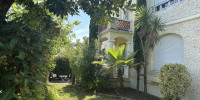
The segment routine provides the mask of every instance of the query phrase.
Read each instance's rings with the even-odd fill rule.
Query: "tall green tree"
[[[85,87],[88,88],[88,84],[94,81],[95,77],[96,68],[95,67],[92,63],[95,59],[95,51],[96,53],[95,49],[91,49],[89,44],[89,40],[86,36],[83,40],[83,42],[77,41],[71,49],[70,53],[67,55],[69,59],[71,68],[72,68],[72,74],[75,78],[77,83],[80,84]]]
[[[56,64],[55,69],[53,71],[55,74],[60,75],[70,75],[71,73],[71,67],[70,67],[68,58],[58,58],[55,60]]]
[[[89,43],[90,45],[94,45],[95,43],[95,39],[97,39],[98,31],[99,28],[93,17],[90,19],[89,32]]]
[[[134,44],[134,50],[138,51],[138,52],[135,57],[136,58],[135,61],[136,62],[140,63],[138,62],[144,62],[143,57],[143,52],[141,46],[140,39],[138,34],[139,30],[139,28],[137,29],[135,29],[134,34],[133,40]],[[136,66],[135,65],[135,69],[137,72],[137,89],[136,87],[137,92],[139,92],[140,82],[140,74],[142,66],[140,65]],[[137,0],[136,10],[137,9],[138,9],[142,6],[146,7],[146,0]]]
[[[149,50],[153,48],[155,43],[158,38],[159,34],[158,33],[162,31],[163,31],[163,26],[161,22],[160,18],[157,17],[153,15],[153,12],[152,12],[148,9],[145,7],[139,7],[141,8],[137,9],[136,14],[136,19],[135,24],[136,22],[135,28],[140,30],[138,32],[138,33],[141,46],[143,54],[144,62],[143,67],[144,65],[144,88],[145,96],[147,96],[147,64]]]

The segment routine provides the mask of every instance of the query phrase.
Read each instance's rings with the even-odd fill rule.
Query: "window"
[[[156,42],[155,49],[154,62],[155,70],[159,71],[162,66],[169,63],[179,63],[183,64],[183,58],[184,60],[183,54],[184,56],[183,51],[183,41],[181,37],[177,35],[169,35],[165,36],[160,39],[159,40],[157,44]]]
[[[159,11],[160,10],[160,6],[157,6],[156,9],[156,11]]]
[[[170,5],[173,5],[174,4],[174,0],[171,0],[170,3]]]
[[[162,4],[162,8],[165,8],[165,4]]]
[[[169,6],[179,2],[184,0],[155,0],[155,11],[160,11],[160,9],[163,9]]]

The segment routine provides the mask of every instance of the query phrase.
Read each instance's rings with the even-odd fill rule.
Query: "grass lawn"
[[[57,90],[59,94],[59,100],[118,100],[116,99],[111,98],[107,97],[101,96],[96,96],[91,93],[88,92],[83,90],[84,89],[82,89],[78,87],[72,86],[74,85],[64,84],[49,84],[49,86],[54,88],[56,92]]]

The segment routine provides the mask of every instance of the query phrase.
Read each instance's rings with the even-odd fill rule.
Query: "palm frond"
[[[131,59],[135,57],[139,50],[138,50],[134,52],[129,55],[128,56],[126,59],[127,60]]]
[[[125,45],[124,45],[120,46],[120,48],[118,50],[118,59],[125,59]]]
[[[105,63],[101,61],[93,61],[92,64],[96,64],[103,65]]]
[[[108,51],[108,55],[114,57],[116,59],[118,59],[118,50],[114,48],[108,48],[107,51]]]

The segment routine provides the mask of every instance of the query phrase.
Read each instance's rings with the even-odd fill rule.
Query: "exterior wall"
[[[186,96],[184,100],[199,100],[200,96],[200,76],[199,78],[200,66],[199,62],[200,60],[200,15],[199,17],[200,12],[200,8],[199,3],[200,5],[200,0],[184,0],[159,11],[154,13],[156,15],[161,18],[162,21],[165,25],[164,29],[166,30],[159,34],[161,36],[173,34],[177,34],[183,38],[184,46],[184,63],[189,71],[192,77],[192,84],[189,91]],[[158,92],[160,91],[158,87],[154,84],[159,82],[158,76],[159,72],[154,72],[154,51],[153,49],[150,53],[148,68],[148,93],[157,96],[161,97],[162,95]],[[152,8],[154,5],[154,0],[147,0],[148,8]],[[135,86],[134,81],[131,82],[131,87],[135,88]],[[135,79],[131,79],[129,80],[134,80]]]
[[[163,23],[171,22],[177,20],[184,18],[189,17],[193,15],[200,14],[200,8],[199,3],[200,5],[200,0],[185,0],[181,1],[175,4],[169,6],[165,8],[160,10],[161,11],[155,12],[155,15],[157,15],[161,18]],[[156,0],[147,0],[147,4],[148,8],[155,10],[154,3],[155,5],[154,1]]]

